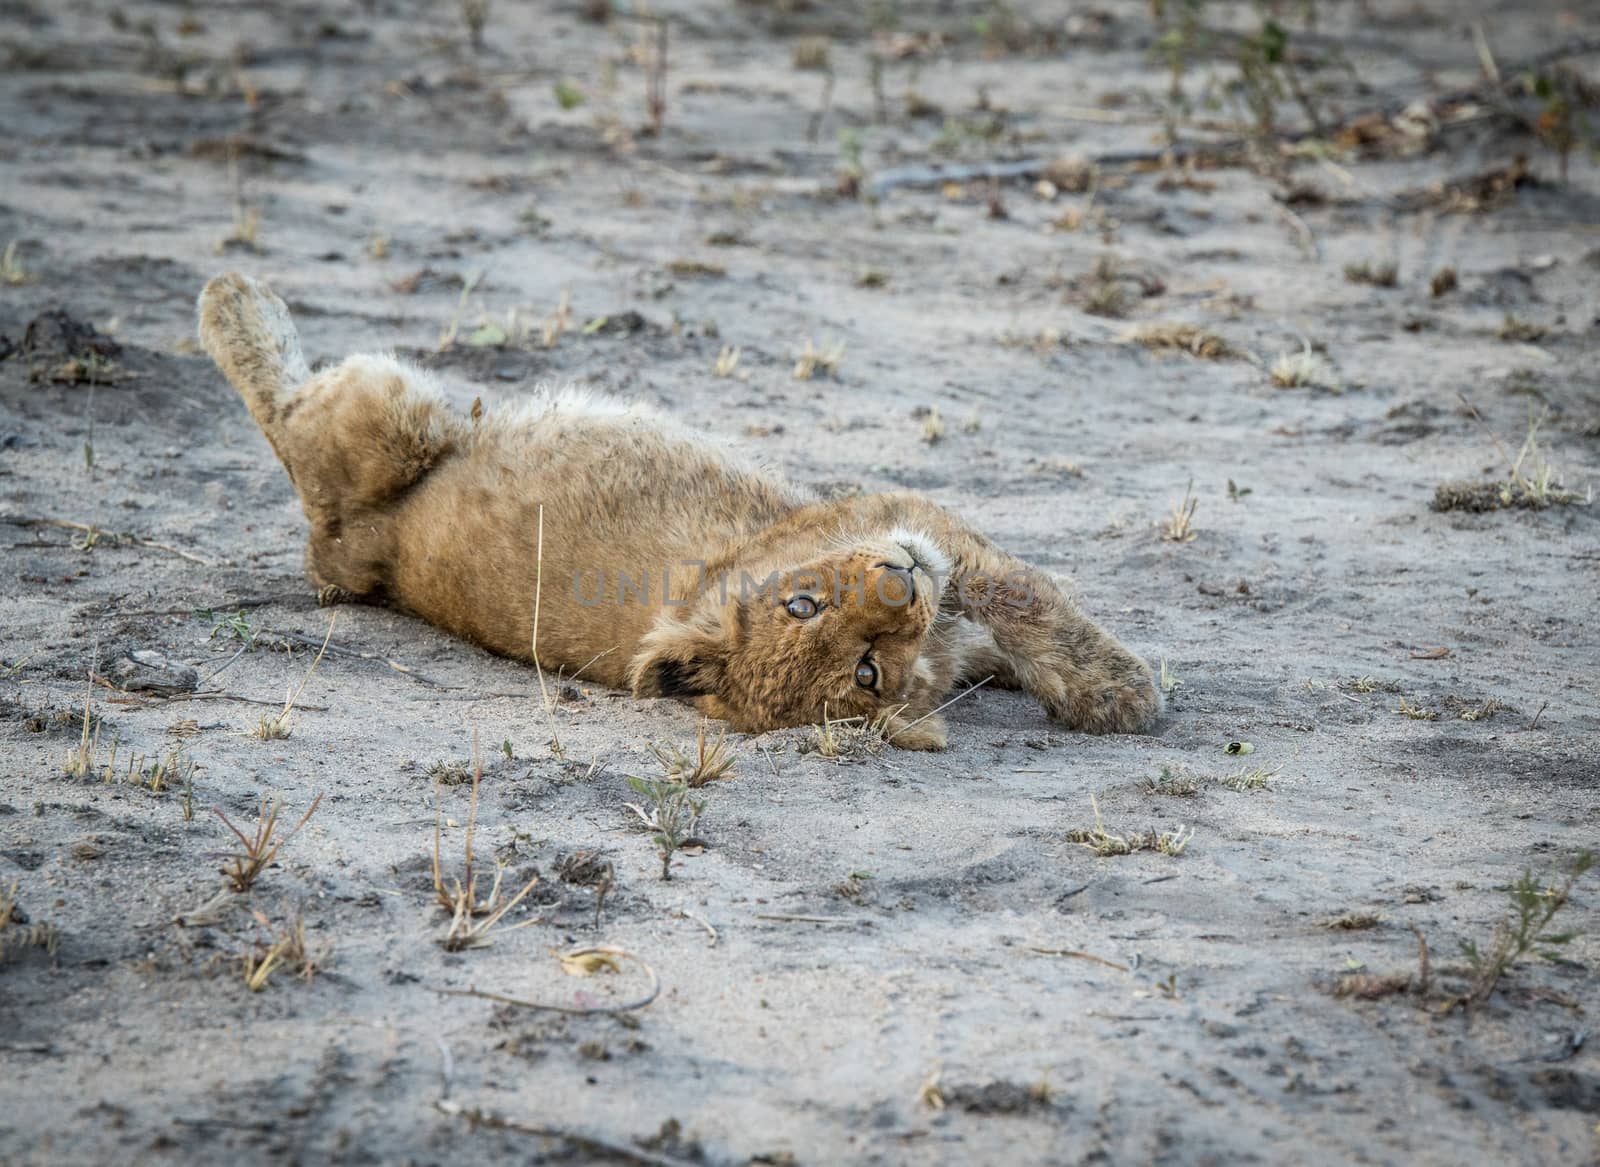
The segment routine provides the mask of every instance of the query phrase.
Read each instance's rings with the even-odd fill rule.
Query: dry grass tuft
[[[270,975],[281,966],[292,969],[309,984],[328,963],[326,953],[313,956],[308,948],[303,911],[299,911],[279,930],[275,930],[264,913],[253,909],[252,915],[265,932],[266,938],[240,957],[241,973],[250,992],[260,992],[267,986]]]
[[[1586,505],[1592,498],[1566,489],[1558,472],[1543,452],[1537,436],[1548,412],[1548,408],[1536,417],[1530,413],[1528,429],[1521,446],[1514,458],[1495,434],[1484,427],[1491,441],[1507,464],[1507,478],[1497,482],[1458,481],[1439,484],[1429,508],[1437,512],[1460,511],[1476,513],[1515,508],[1541,510],[1554,506]],[[1482,425],[1484,421],[1476,408],[1463,395],[1462,400],[1470,416]]]
[[[1398,265],[1393,262],[1372,263],[1368,261],[1344,265],[1344,276],[1348,282],[1387,288],[1395,287],[1398,282]]]
[[[214,808],[215,812],[241,844],[240,851],[220,853],[212,857],[228,859],[230,864],[220,870],[235,891],[242,893],[248,891],[260,875],[275,859],[280,848],[301,830],[319,807],[323,795],[319,793],[302,818],[288,833],[274,840],[281,804],[279,799],[263,797],[253,833],[248,837],[232,822],[220,808]]]
[[[827,71],[830,67],[830,45],[826,39],[819,37],[808,37],[795,42],[792,48],[792,63],[795,70],[816,71]]]
[[[1147,794],[1174,797],[1188,798],[1197,796],[1201,789],[1199,781],[1189,774],[1172,770],[1169,766],[1163,766],[1159,777],[1146,779],[1140,784],[1141,791]]]
[[[21,262],[18,242],[14,240],[8,243],[0,257],[0,281],[10,286],[20,286],[31,282],[32,277]]]
[[[444,878],[441,859],[442,807],[440,788],[436,783],[436,812],[432,861],[432,875],[437,904],[450,914],[450,923],[440,943],[449,952],[488,946],[492,942],[489,935],[509,911],[524,899],[539,882],[535,875],[513,896],[504,899],[500,896],[505,867],[496,863],[494,880],[486,897],[479,899],[477,893],[478,871],[473,847],[478,813],[482,763],[475,733],[473,754],[474,766],[465,836],[464,870],[461,877]]]
[[[1398,700],[1398,705],[1395,711],[1398,715],[1417,721],[1434,721],[1438,719],[1437,712],[1424,708],[1409,701],[1405,696],[1401,695]]]
[[[1195,833],[1193,829],[1181,825],[1170,831],[1133,832],[1126,835],[1115,834],[1106,829],[1100,814],[1095,796],[1090,796],[1096,824],[1091,828],[1080,828],[1067,833],[1067,841],[1085,846],[1101,857],[1121,856],[1147,850],[1175,857],[1183,853]]]
[[[738,346],[724,345],[721,350],[714,364],[713,371],[717,377],[728,378],[735,376],[741,354],[741,350]]]
[[[808,337],[794,367],[792,376],[798,380],[811,380],[819,373],[832,377],[836,377],[845,352],[845,345],[825,337],[819,349]]]
[[[1259,790],[1269,787],[1272,781],[1278,777],[1282,769],[1280,765],[1272,768],[1264,766],[1244,767],[1240,771],[1222,778],[1222,785],[1234,791],[1243,792]]]
[[[1238,355],[1222,337],[1198,326],[1189,324],[1164,322],[1144,325],[1123,334],[1119,342],[1137,344],[1153,351],[1177,352],[1202,359],[1220,360]]]
[[[1279,388],[1310,387],[1336,394],[1342,392],[1342,388],[1326,367],[1325,363],[1312,349],[1310,343],[1304,343],[1301,352],[1280,354],[1268,370],[1272,383]]]
[[[801,743],[800,753],[812,753],[836,761],[879,755],[887,743],[886,734],[891,720],[900,710],[897,708],[881,712],[876,718],[855,717],[838,719],[829,718],[825,710],[822,724],[814,728],[812,740]]]
[[[18,906],[18,882],[14,881],[4,891],[0,891],[0,961],[15,952],[30,948],[41,948],[53,957],[59,944],[60,931],[48,923],[31,924],[27,916]]]
[[[1351,911],[1323,920],[1321,926],[1328,929],[1338,931],[1358,931],[1369,930],[1381,923],[1381,918],[1373,913]]]
[[[1175,504],[1170,514],[1157,527],[1162,540],[1181,544],[1193,541],[1197,537],[1192,521],[1198,502],[1192,491],[1192,478],[1188,483],[1184,499]]]
[[[249,735],[263,741],[287,739],[292,733],[291,719],[294,707],[325,653],[336,622],[336,616],[330,618],[327,634],[315,658],[297,686],[287,693],[285,703],[281,711],[275,715],[261,715],[256,726],[248,731]]]
[[[707,722],[702,718],[693,750],[683,746],[654,744],[650,746],[651,752],[662,766],[667,780],[681,783],[692,789],[698,789],[711,783],[734,777],[733,769],[735,762],[731,749],[726,742],[726,730],[722,731],[714,741],[707,740]]]

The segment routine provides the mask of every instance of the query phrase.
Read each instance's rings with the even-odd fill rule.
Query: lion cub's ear
[[[689,698],[718,694],[721,688],[728,650],[723,629],[715,613],[698,613],[687,621],[664,620],[641,639],[639,649],[630,664],[629,681],[635,696]]]

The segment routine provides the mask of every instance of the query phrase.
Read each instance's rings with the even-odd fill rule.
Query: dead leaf
[[[1421,651],[1414,651],[1409,654],[1412,660],[1436,660],[1449,658],[1452,652],[1449,648],[1441,646]]]
[[[587,951],[575,954],[562,954],[560,958],[563,970],[567,975],[577,977],[587,977],[599,972],[619,973],[621,966],[617,958],[612,954],[594,951]]]

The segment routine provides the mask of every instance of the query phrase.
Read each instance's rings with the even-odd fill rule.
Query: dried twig
[[[1124,972],[1133,971],[1127,966],[1081,950],[1059,949],[1033,947],[1029,950],[1043,955],[1059,956],[1079,959],[1096,963]]]
[[[569,1128],[520,1122],[480,1107],[466,1107],[445,1097],[435,1101],[435,1108],[445,1115],[466,1119],[472,1125],[566,1142],[581,1150],[652,1167],[691,1167],[690,1161],[649,1150],[634,1144],[619,1142]]]
[[[49,518],[18,516],[0,516],[0,525],[11,525],[25,528],[50,527],[81,532],[86,536],[87,546],[93,546],[102,538],[114,544],[125,543],[160,551],[177,556],[189,562],[206,567],[213,566],[210,562],[194,554],[168,544],[150,540],[129,532],[117,532],[91,524]]]

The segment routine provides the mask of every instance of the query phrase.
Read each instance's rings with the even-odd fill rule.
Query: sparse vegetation
[[[819,373],[832,377],[836,377],[845,352],[845,344],[825,338],[819,348],[808,337],[794,367],[793,374],[795,379],[804,381],[812,379]]]
[[[277,836],[276,829],[282,802],[275,796],[261,798],[257,819],[252,833],[248,836],[235,825],[220,808],[214,808],[216,814],[239,842],[240,850],[220,853],[212,857],[228,860],[227,866],[220,870],[234,891],[241,893],[249,891],[259,877],[275,860],[282,845],[299,833],[319,807],[323,796],[320,792],[297,824],[284,835]]]
[[[537,875],[532,876],[514,896],[502,897],[501,890],[506,868],[497,862],[489,894],[480,899],[477,891],[479,875],[474,848],[482,771],[481,757],[475,734],[473,774],[465,835],[463,875],[445,878],[442,862],[442,800],[439,783],[435,787],[436,808],[432,860],[432,877],[436,903],[449,914],[450,920],[445,935],[438,941],[449,952],[488,946],[492,941],[490,935],[505,916],[531,892],[538,882]]]
[[[471,46],[475,52],[481,52],[484,47],[484,31],[489,18],[491,7],[491,0],[458,0],[461,17],[468,31]]]
[[[1166,659],[1162,658],[1160,662],[1159,673],[1159,686],[1162,693],[1170,695],[1174,693],[1183,685],[1183,681],[1179,678]]]
[[[702,718],[693,748],[672,744],[653,744],[649,749],[664,769],[666,780],[682,784],[692,789],[699,789],[712,783],[734,777],[733,769],[735,762],[731,748],[726,742],[726,731],[721,731],[714,740],[708,740],[706,720]]]
[[[1101,817],[1095,795],[1090,795],[1095,821],[1093,828],[1079,828],[1067,833],[1067,841],[1085,846],[1100,857],[1124,856],[1140,851],[1152,851],[1174,857],[1182,854],[1194,835],[1194,830],[1181,825],[1167,831],[1131,832],[1125,835],[1113,833],[1106,828]]]
[[[1155,351],[1176,352],[1202,359],[1218,360],[1236,356],[1235,352],[1222,337],[1199,326],[1176,323],[1153,323],[1136,328],[1124,334],[1120,339],[1123,343],[1133,343]]]
[[[1344,275],[1348,282],[1386,288],[1396,287],[1398,281],[1398,265],[1392,262],[1380,262],[1362,261],[1344,265]]]
[[[1587,504],[1591,499],[1564,488],[1561,478],[1554,466],[1541,452],[1538,432],[1548,413],[1548,409],[1537,416],[1530,415],[1527,434],[1514,458],[1497,436],[1485,426],[1485,431],[1508,466],[1507,479],[1496,482],[1455,481],[1439,484],[1430,506],[1436,512],[1458,511],[1483,512],[1512,508],[1540,510],[1553,506]],[[1482,425],[1483,420],[1476,408],[1463,397],[1463,402],[1470,416]]]
[[[1240,792],[1254,791],[1269,787],[1271,783],[1281,772],[1283,766],[1270,767],[1259,765],[1245,767],[1223,778],[1221,784],[1229,789]]]
[[[0,281],[10,286],[20,286],[31,282],[31,276],[22,263],[19,251],[19,244],[15,239],[8,243],[0,257]]]
[[[1405,696],[1401,695],[1398,700],[1398,705],[1395,712],[1399,715],[1412,720],[1425,721],[1433,721],[1438,719],[1438,713],[1422,707],[1408,700]]]
[[[19,882],[13,881],[4,891],[0,891],[0,961],[4,961],[12,954],[31,948],[42,949],[53,957],[59,944],[60,934],[56,927],[46,922],[32,923],[19,906],[18,894]]]
[[[930,407],[922,418],[920,437],[922,442],[929,445],[937,444],[945,436],[945,423],[937,407]]]
[[[741,354],[741,350],[738,346],[726,345],[721,349],[713,368],[714,375],[723,378],[735,377]]]
[[[800,752],[809,752],[836,761],[875,755],[881,752],[886,744],[885,734],[890,720],[900,710],[892,708],[872,720],[864,717],[832,718],[825,713],[822,724],[814,728],[812,740],[802,744]]]
[[[1269,372],[1272,383],[1279,388],[1311,387],[1334,393],[1342,391],[1339,384],[1330,374],[1323,361],[1314,351],[1308,342],[1303,342],[1300,352],[1280,354],[1270,367]]]
[[[1173,506],[1172,512],[1158,526],[1160,537],[1165,541],[1182,544],[1193,541],[1197,536],[1192,521],[1199,501],[1193,494],[1193,482],[1191,478],[1187,486],[1184,498]]]
[[[280,928],[274,929],[266,915],[254,909],[251,914],[264,931],[264,938],[240,956],[241,973],[250,992],[259,992],[266,988],[271,974],[280,967],[291,969],[309,984],[327,964],[327,953],[313,955],[308,945],[303,911],[298,911]]]
[[[818,37],[807,37],[796,41],[792,48],[792,62],[795,69],[811,71],[827,71],[830,67],[830,45],[826,39]]]
[[[627,785],[644,800],[643,804],[625,803],[648,832],[661,857],[661,880],[671,880],[671,859],[676,852],[694,841],[694,832],[706,806],[706,800],[694,797],[687,783],[670,779],[650,780],[629,775]]]
[[[1322,926],[1333,931],[1360,931],[1374,929],[1382,920],[1376,913],[1353,911],[1349,911],[1322,921]]]
[[[1548,330],[1545,326],[1522,318],[1511,312],[1506,312],[1497,335],[1500,340],[1515,343],[1534,343],[1544,338]]]
[[[1531,870],[1525,870],[1509,888],[1510,912],[1497,924],[1485,948],[1470,940],[1461,941],[1460,948],[1471,970],[1470,984],[1461,1004],[1478,1004],[1487,1000],[1509,970],[1532,951],[1551,962],[1561,959],[1557,950],[1581,935],[1578,931],[1556,932],[1547,931],[1555,916],[1568,904],[1573,886],[1594,866],[1595,855],[1585,850],[1571,861],[1561,881],[1546,885],[1534,879]]]
[[[316,656],[298,684],[289,690],[283,707],[277,714],[260,716],[256,725],[248,731],[249,735],[263,741],[287,739],[292,733],[292,717],[295,706],[326,651],[337,617],[331,617],[327,634]]]
[[[1187,772],[1175,771],[1170,767],[1163,765],[1158,777],[1146,779],[1141,783],[1141,791],[1147,794],[1169,797],[1188,798],[1197,796],[1201,789],[1200,782]]]

